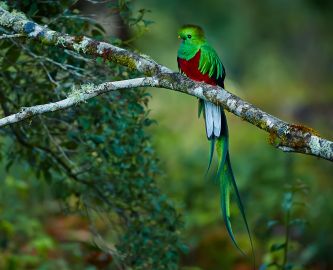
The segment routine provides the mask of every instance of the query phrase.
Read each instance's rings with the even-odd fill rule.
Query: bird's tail
[[[209,160],[208,171],[211,164],[214,152],[214,144],[216,149],[219,164],[216,178],[220,187],[220,197],[222,213],[227,231],[234,244],[241,253],[245,255],[243,251],[240,248],[235,238],[232,228],[230,218],[230,191],[233,190],[235,194],[235,198],[239,209],[248,234],[251,246],[253,257],[254,259],[254,251],[252,239],[245,213],[245,212],[235,180],[231,165],[229,151],[229,139],[227,122],[225,114],[223,109],[211,103],[204,101],[199,101],[199,109],[204,106],[204,114],[207,136],[211,143],[211,147]],[[214,108],[214,106],[219,108]],[[218,114],[218,117],[215,115]]]
[[[210,168],[213,158],[216,139],[220,137],[221,131],[221,108],[210,102],[199,99],[198,116],[199,118],[202,111],[204,112],[204,117],[207,137],[211,144],[210,150],[209,163],[206,173],[206,176]]]
[[[232,228],[230,218],[230,191],[233,190],[237,204],[241,214],[250,242],[253,257],[254,259],[254,251],[252,239],[244,209],[238,189],[234,176],[230,160],[229,147],[229,139],[227,122],[225,114],[222,108],[221,111],[221,133],[220,137],[216,139],[216,149],[218,157],[219,163],[217,175],[217,180],[219,181],[220,191],[220,195],[221,207],[224,220],[227,231],[234,244],[241,253],[245,255],[243,251],[240,248],[235,238]]]

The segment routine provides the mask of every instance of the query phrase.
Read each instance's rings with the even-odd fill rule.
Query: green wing
[[[225,77],[225,70],[223,65],[219,57],[214,49],[207,43],[200,47],[200,49],[201,53],[199,63],[199,71],[203,74],[204,74],[208,73],[209,77],[213,77],[213,76],[217,79],[222,78],[223,81]]]

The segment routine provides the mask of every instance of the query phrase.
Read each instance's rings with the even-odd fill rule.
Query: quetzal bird
[[[225,114],[223,108],[210,102],[199,99],[199,118],[202,110],[204,117],[207,137],[211,144],[208,171],[211,164],[215,147],[218,156],[219,162],[217,174],[220,190],[221,204],[222,212],[227,231],[235,246],[244,254],[236,242],[233,232],[230,220],[230,189],[234,191],[236,200],[248,234],[253,252],[253,246],[250,231],[243,206],[231,166],[229,151],[229,143],[228,128]],[[217,85],[224,88],[224,81],[226,74],[225,69],[215,50],[207,43],[204,33],[201,27],[194,25],[185,25],[178,31],[178,37],[182,40],[178,51],[177,60],[180,71],[188,77],[196,81],[204,82],[211,85]]]

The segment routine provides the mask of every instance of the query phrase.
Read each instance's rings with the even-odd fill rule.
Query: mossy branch
[[[77,105],[102,94],[112,91],[129,88],[143,87],[152,86],[156,86],[156,81],[151,77],[145,77],[113,82],[107,82],[96,86],[92,84],[85,84],[78,88],[72,88],[72,90],[69,94],[68,97],[62,100],[55,102],[28,107],[23,107],[19,112],[5,117],[0,119],[0,127],[6,126],[15,123],[25,120],[34,116],[65,109]]]
[[[178,91],[210,101],[215,104],[222,106],[230,112],[240,117],[246,121],[268,132],[272,143],[278,148],[287,152],[295,152],[312,155],[333,161],[333,142],[320,137],[313,129],[302,126],[287,123],[263,111],[251,104],[230,93],[224,89],[217,86],[211,86],[204,83],[195,82],[178,73],[174,73],[169,69],[159,64],[147,57],[118,47],[105,42],[100,42],[84,36],[72,36],[51,30],[46,26],[41,26],[32,21],[28,20],[24,14],[15,11],[9,12],[4,6],[0,5],[0,25],[8,29],[17,34],[30,38],[49,46],[55,46],[77,52],[84,55],[99,56],[105,59],[138,71],[149,77],[134,79],[102,84],[98,86],[91,85],[89,92],[86,88],[76,89],[75,93],[67,98],[57,102],[25,108],[21,111],[15,114],[0,119],[0,127],[18,122],[35,115],[68,108],[78,103],[110,91],[119,89],[148,86],[165,88]]]

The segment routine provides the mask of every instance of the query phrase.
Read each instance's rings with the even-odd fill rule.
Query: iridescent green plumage
[[[207,101],[199,100],[198,117],[202,111],[205,119],[207,137],[211,142],[211,147],[207,172],[210,168],[213,157],[215,145],[219,162],[217,176],[219,182],[221,197],[221,204],[222,214],[225,221],[226,228],[230,237],[237,248],[244,254],[238,245],[234,236],[230,220],[230,189],[234,191],[236,200],[242,216],[250,241],[253,253],[253,246],[250,231],[234,176],[231,165],[229,153],[229,139],[227,123],[224,111],[222,107],[221,108]],[[182,41],[178,51],[178,63],[180,70],[193,80],[202,81],[213,85],[217,85],[224,87],[225,70],[223,65],[215,50],[208,44],[205,38],[203,30],[199,27],[194,25],[185,25],[179,30],[178,34]]]
[[[203,74],[204,74],[208,73],[209,77],[213,77],[213,76],[217,79],[225,76],[225,71],[223,65],[214,49],[207,43],[205,43],[200,47],[201,53],[201,55],[199,63],[199,71]]]
[[[223,65],[216,52],[207,42],[205,38],[203,30],[199,27],[194,25],[185,25],[178,32],[179,36],[183,41],[180,46],[178,52],[178,57],[187,60],[191,60],[200,49],[201,53],[198,69],[203,75],[208,73],[209,77],[222,78],[224,79],[225,75],[225,70]],[[191,36],[191,38],[187,37]]]

